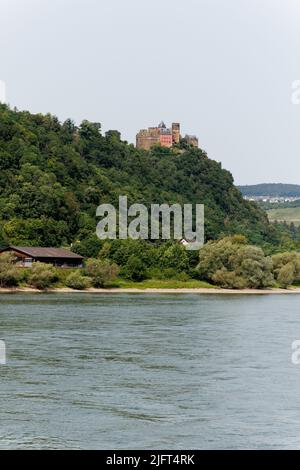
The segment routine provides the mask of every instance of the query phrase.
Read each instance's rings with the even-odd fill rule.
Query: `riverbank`
[[[274,288],[266,289],[232,289],[210,288],[147,288],[143,289],[135,288],[92,288],[84,290],[76,290],[64,287],[62,288],[55,288],[44,291],[27,287],[21,287],[17,288],[0,288],[0,294],[35,293],[79,293],[102,294],[159,294],[196,294],[241,295],[259,295],[282,294],[300,294],[300,287],[298,287],[287,289]]]

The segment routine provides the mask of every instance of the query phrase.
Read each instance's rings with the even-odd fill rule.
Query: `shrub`
[[[29,285],[40,290],[44,290],[52,286],[56,282],[58,281],[58,277],[56,269],[52,265],[45,263],[35,262],[37,263],[33,263],[28,279]]]
[[[144,264],[141,259],[136,256],[132,255],[128,260],[125,266],[122,270],[122,275],[127,279],[129,279],[135,281],[141,281],[147,278],[146,266]]]
[[[97,257],[102,247],[102,243],[95,234],[83,234],[84,236],[83,240],[75,242],[72,247],[72,251],[86,258],[91,257]],[[82,223],[86,223],[87,225],[95,223],[91,219],[91,222],[88,217],[84,214],[82,214]],[[91,225],[91,231],[93,226]]]
[[[175,243],[168,247],[163,246],[161,249],[162,255],[160,258],[160,264],[163,269],[173,269],[177,271],[177,273],[187,271],[189,268],[189,259],[188,254],[186,248],[178,243]]]
[[[136,240],[129,239],[125,240],[114,240],[110,242],[109,248],[106,241],[101,251],[99,256],[102,258],[106,257],[110,259],[118,265],[122,267],[125,267],[129,259],[134,256],[140,259],[147,268],[158,264],[159,250],[156,248],[149,242],[145,240]]]
[[[4,288],[7,287],[13,287],[18,285],[20,278],[20,272],[18,268],[14,266],[13,262],[13,258],[10,254],[4,253],[0,256],[0,287]]]
[[[66,282],[66,286],[73,289],[78,290],[84,290],[90,287],[91,283],[91,279],[85,276],[82,276],[79,271],[77,271],[72,273],[67,277]]]
[[[294,282],[295,276],[295,266],[293,262],[290,262],[281,267],[279,271],[277,280],[282,288],[286,288]]]
[[[246,287],[246,281],[242,277],[238,276],[235,272],[229,271],[228,272],[226,268],[222,268],[224,269],[217,270],[215,274],[212,277],[213,282],[219,286],[223,288],[225,288],[230,289],[228,288],[237,289],[242,289]]]
[[[95,287],[104,287],[112,281],[116,279],[119,273],[119,267],[115,264],[107,260],[92,259],[88,259],[86,263],[85,272],[86,275],[91,278],[92,285]]]

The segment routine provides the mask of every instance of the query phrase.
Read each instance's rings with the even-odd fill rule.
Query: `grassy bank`
[[[207,289],[216,288],[216,287],[206,282],[193,279],[184,280],[170,279],[149,279],[139,282],[127,280],[119,276],[116,280],[108,283],[106,288],[127,289],[138,289],[142,290],[151,289],[200,289],[204,288]],[[67,287],[67,279],[70,274],[78,272],[78,269],[61,269],[57,268],[58,278],[57,282],[53,283],[51,288],[56,289],[63,289]],[[28,268],[19,268],[20,272],[22,275],[23,281],[19,283],[19,288],[31,288],[26,281],[26,279],[28,272]]]
[[[209,283],[203,281],[193,280],[182,281],[174,279],[165,280],[151,279],[145,280],[141,282],[137,282],[129,281],[123,279],[119,279],[113,283],[112,287],[127,289],[134,288],[145,290],[144,289],[200,289],[204,288],[206,289],[217,288]]]

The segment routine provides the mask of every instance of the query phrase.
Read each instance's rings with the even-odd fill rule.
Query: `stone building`
[[[181,139],[180,130],[180,123],[172,123],[172,128],[167,128],[163,121],[156,127],[150,127],[147,129],[143,129],[137,134],[136,139],[136,147],[139,149],[149,150],[152,146],[157,145],[161,145],[162,147],[171,148],[174,144],[179,144]],[[198,146],[198,139],[194,136],[186,136],[185,138],[188,144],[195,146]]]
[[[172,129],[167,128],[163,121],[156,127],[150,127],[147,129],[143,129],[137,134],[136,139],[136,148],[148,150],[154,145],[161,145],[162,147],[171,148],[173,145],[173,138]]]
[[[199,145],[198,138],[196,136],[192,135],[186,135],[184,138],[184,139],[188,145],[190,145],[194,147],[197,147],[197,149]]]
[[[156,145],[160,143],[160,130],[157,128],[151,127],[153,128],[143,129],[137,134],[136,139],[136,147],[139,149],[143,149],[148,150],[154,145]]]
[[[172,123],[172,131],[173,143],[178,144],[179,144],[180,140],[180,123]]]

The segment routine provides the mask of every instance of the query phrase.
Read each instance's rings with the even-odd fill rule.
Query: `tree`
[[[228,289],[242,289],[246,287],[247,287],[247,285],[246,280],[232,271],[229,271],[225,268],[223,268],[218,270],[213,274],[212,279],[215,284],[223,288]]]
[[[161,249],[160,264],[163,269],[173,269],[178,272],[184,272],[188,271],[189,267],[189,260],[186,248],[178,243],[177,243],[165,248],[164,245]]]
[[[8,287],[13,287],[18,285],[20,278],[20,273],[17,267],[14,266],[13,262],[13,258],[10,254],[6,253],[4,253],[0,255],[0,286],[1,288]]]
[[[233,259],[234,270],[238,275],[240,277],[246,281],[247,287],[254,288],[261,288],[271,286],[274,280],[272,272],[273,266],[272,261],[270,257],[265,257],[262,248],[251,246],[242,246],[237,251]]]
[[[261,288],[271,286],[274,282],[272,271],[273,266],[272,261],[269,257],[265,257],[263,250],[258,247],[247,245],[244,237],[232,236],[213,242],[207,243],[199,252],[200,261],[197,268],[200,276],[209,281],[212,281],[221,287],[244,288],[242,287],[257,288]]]
[[[295,276],[295,266],[293,262],[290,262],[281,267],[279,271],[277,279],[281,287],[286,289],[286,288],[294,282]]]
[[[112,263],[108,260],[88,259],[86,263],[85,270],[86,275],[91,278],[92,284],[95,287],[104,287],[116,279],[119,273],[119,268],[116,264]]]
[[[85,276],[82,276],[79,271],[76,271],[72,273],[66,278],[66,286],[73,289],[78,290],[84,290],[90,287],[91,283],[91,279]]]
[[[144,280],[147,276],[146,272],[146,268],[144,264],[141,259],[136,256],[132,255],[128,260],[125,266],[122,270],[122,275],[126,278],[138,282]]]
[[[278,282],[281,287],[285,288],[289,285],[296,281],[300,282],[300,253],[292,252],[284,252],[272,256],[272,260],[274,268],[274,272],[275,278]]]
[[[51,265],[46,263],[36,262],[32,266],[29,276],[28,281],[31,286],[37,288],[35,289],[43,290],[47,289],[53,285],[54,283],[58,281],[58,275],[56,269]]]

